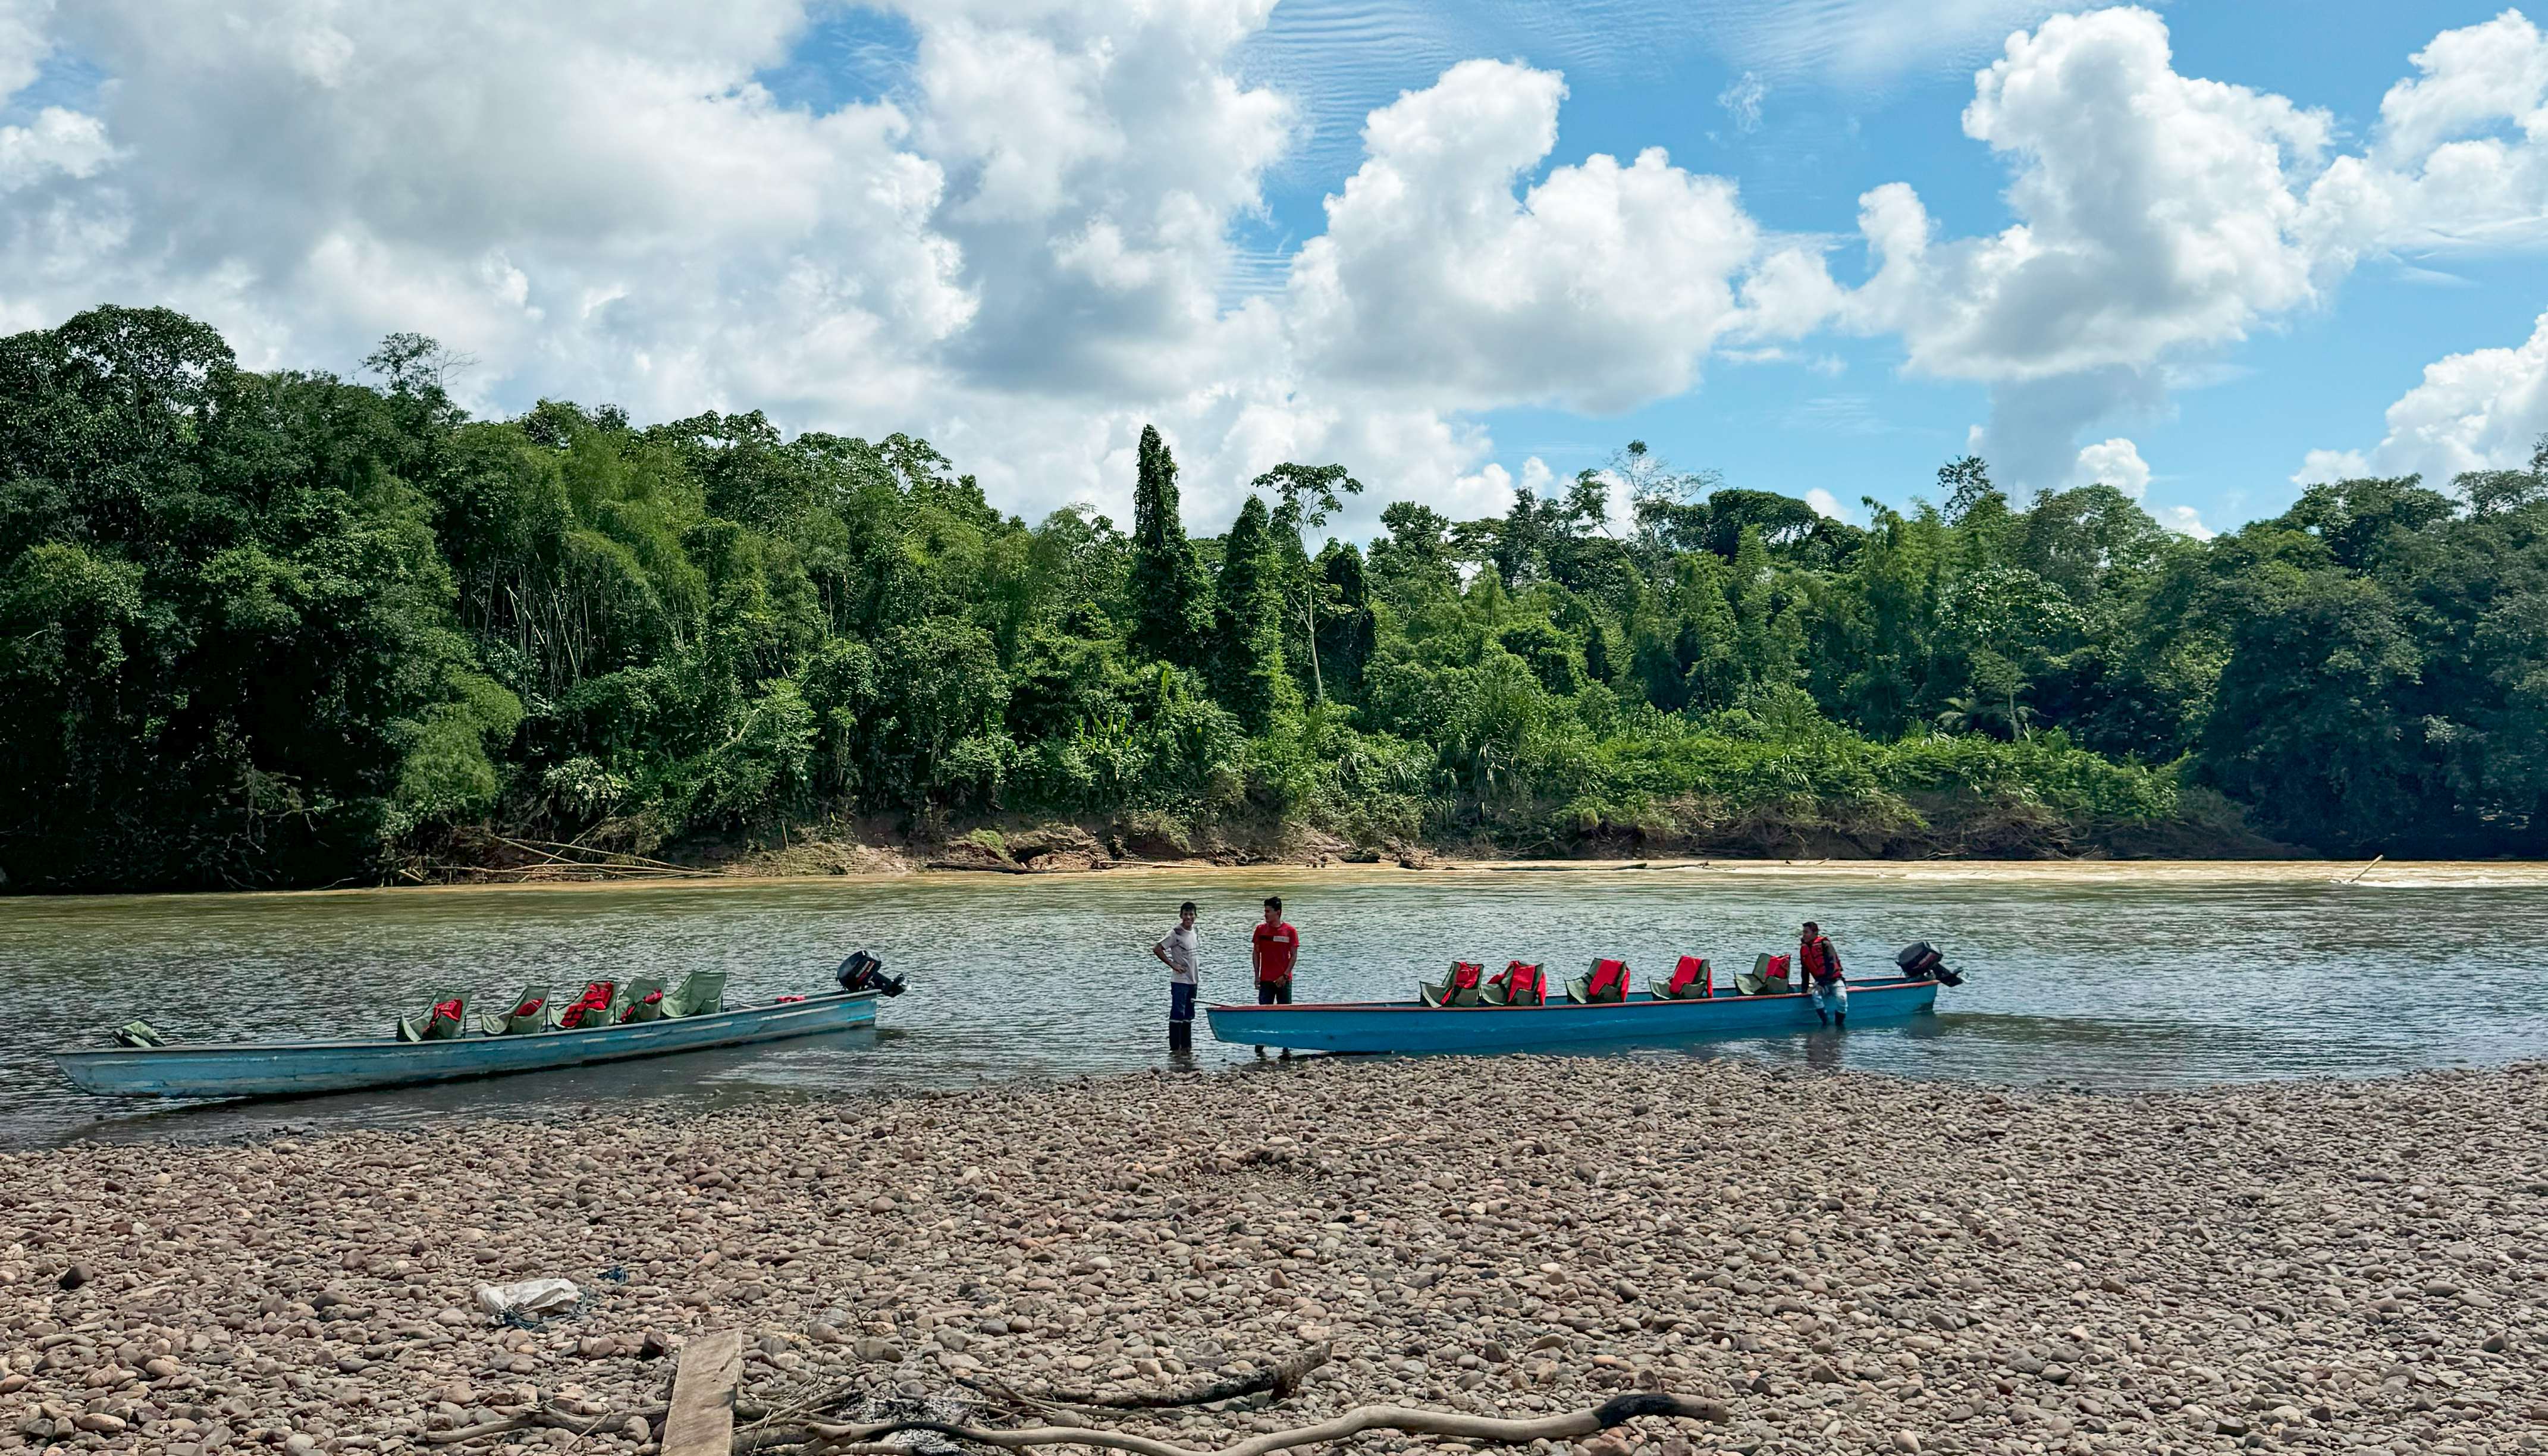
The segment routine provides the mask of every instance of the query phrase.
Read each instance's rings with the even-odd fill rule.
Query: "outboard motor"
[[[838,968],[836,978],[843,990],[850,992],[873,991],[888,997],[899,996],[904,990],[904,978],[886,976],[881,959],[863,951],[851,953]]]
[[[1907,979],[1934,979],[1949,987],[1959,986],[1964,977],[1944,965],[1942,953],[1926,942],[1918,942],[1905,948],[1897,954],[1896,963]]]

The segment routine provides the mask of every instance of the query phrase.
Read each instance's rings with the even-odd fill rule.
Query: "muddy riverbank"
[[[1158,1389],[1333,1341],[1337,1358],[1277,1409],[1124,1419],[1196,1448],[1370,1400],[1520,1415],[1582,1407],[1640,1383],[1722,1401],[1724,1423],[1646,1421],[1622,1434],[1628,1451],[2131,1452],[2260,1447],[2503,1454],[2548,1440],[2548,1066],[2108,1097],[1972,1091],[1866,1075],[1800,1075],[1738,1063],[1516,1059],[1276,1062],[1214,1076],[1147,1074],[913,1099],[659,1118],[595,1107],[564,1122],[361,1132],[220,1148],[85,1145],[9,1154],[0,1165],[0,1449],[397,1450],[550,1400],[591,1414],[590,1432],[512,1431],[462,1449],[645,1451],[673,1362],[652,1356],[708,1327],[748,1329],[747,1403],[816,1386],[962,1397],[964,1379]],[[554,1274],[589,1291],[581,1313],[524,1329],[492,1322],[473,1303],[474,1286]]]

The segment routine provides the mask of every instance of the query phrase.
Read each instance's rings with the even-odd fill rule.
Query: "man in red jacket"
[[[1827,1025],[1835,1024],[1845,1029],[1848,1001],[1848,990],[1841,961],[1828,939],[1823,937],[1816,922],[1805,922],[1802,929],[1797,961],[1817,1016]]]

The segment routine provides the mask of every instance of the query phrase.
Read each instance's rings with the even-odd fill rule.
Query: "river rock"
[[[1642,1418],[1586,1446],[1647,1456],[1714,1449],[2220,1451],[2231,1444],[2513,1452],[2547,1415],[2528,1410],[2548,1320],[2535,1131],[2548,1116],[2542,1067],[2113,1097],[1968,1089],[1736,1064],[1517,1056],[1478,1060],[1299,1060],[1210,1077],[1144,1075],[851,1105],[765,1103],[702,1116],[607,1108],[558,1128],[519,1124],[283,1137],[221,1149],[93,1145],[0,1153],[0,1450],[121,1442],[134,1449],[389,1449],[551,1400],[592,1417],[579,1449],[630,1453],[653,1437],[671,1350],[703,1329],[747,1331],[746,1402],[777,1406],[813,1390],[880,1403],[972,1399],[956,1378],[1155,1393],[1261,1368],[1321,1341],[1335,1352],[1286,1404],[1260,1412],[1125,1414],[1113,1423],[1201,1447],[1378,1401],[1527,1417],[1656,1387],[1723,1404],[1722,1428]],[[463,1311],[476,1284],[566,1276],[591,1295],[573,1314],[517,1329]],[[2433,1106],[2485,1106],[2484,1122],[2437,1129]]]

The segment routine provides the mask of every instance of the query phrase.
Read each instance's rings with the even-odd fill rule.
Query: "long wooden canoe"
[[[1205,1011],[1215,1037],[1222,1042],[1305,1050],[1351,1052],[1479,1051],[1598,1041],[1668,1041],[1721,1035],[1748,1035],[1813,1030],[1821,1024],[1804,993],[1665,1000],[1637,991],[1624,1001],[1586,1005],[1562,1002],[1532,1007],[1433,1007],[1418,1001],[1282,1005],[1214,1005]],[[1933,1009],[1940,982],[1934,979],[1850,981],[1849,1025],[1855,1027],[1908,1019]]]
[[[57,1052],[54,1059],[71,1081],[87,1092],[121,1097],[199,1098],[300,1095],[458,1080],[629,1059],[815,1035],[873,1024],[877,992],[835,992],[697,1015],[597,1028],[406,1043],[387,1039],[260,1044],[178,1044],[146,1048],[108,1047]]]

